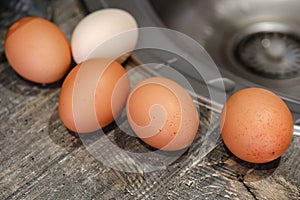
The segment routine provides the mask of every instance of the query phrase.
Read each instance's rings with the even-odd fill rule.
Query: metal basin
[[[158,1],[160,0],[151,0],[151,5],[161,20],[167,27],[178,30],[189,35],[202,44],[219,67],[226,71],[230,72],[230,78],[250,86],[255,85],[259,85],[270,88],[280,93],[284,97],[299,101],[300,97],[299,89],[300,77],[300,16],[299,12],[300,8],[300,2],[295,0],[285,0],[267,1],[249,0],[245,1],[231,0],[214,0],[208,1],[202,0],[180,0],[173,4],[171,0]]]

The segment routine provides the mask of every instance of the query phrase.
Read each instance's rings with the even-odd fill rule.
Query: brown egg
[[[37,83],[52,83],[62,78],[67,71],[71,62],[71,53],[69,44],[64,34],[56,25],[45,19],[36,17],[26,17],[17,21],[11,26],[7,32],[5,40],[5,52],[8,62],[17,73],[24,78]]]
[[[122,110],[129,92],[129,80],[125,70],[118,62],[98,58],[85,61],[73,68],[64,81],[61,90],[59,98],[59,114],[62,121],[67,128],[75,132],[82,133],[92,132],[102,128],[113,122],[115,118],[119,115]]]
[[[130,94],[127,101],[126,108],[128,120],[130,125],[134,131],[143,141],[151,146],[159,149],[171,151],[183,149],[192,143],[196,135],[199,125],[198,112],[189,94],[178,84],[171,80],[165,78],[155,77],[144,80],[135,87]]]
[[[268,90],[257,88],[249,88],[238,91],[229,98],[223,108],[221,115],[220,125],[222,138],[225,144],[231,152],[239,158],[246,161],[254,163],[264,163],[272,161],[281,156],[288,148],[292,139],[293,131],[293,119],[290,111],[286,104],[276,95]]]

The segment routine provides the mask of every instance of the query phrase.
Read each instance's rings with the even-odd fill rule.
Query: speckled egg
[[[126,106],[126,110],[129,123],[136,135],[149,145],[158,149],[173,151],[182,149],[188,147],[193,141],[196,135],[199,125],[198,113],[196,107],[193,103],[192,99],[185,89],[175,82],[169,79],[160,77],[153,77],[140,82],[131,92],[128,98]]]
[[[272,161],[281,156],[288,148],[291,142],[293,134],[293,119],[290,110],[281,98],[272,92],[265,89],[257,88],[248,88],[239,91],[232,95],[227,101],[222,111],[220,123],[221,134],[225,144],[234,155],[243,160],[254,163],[264,163]]]

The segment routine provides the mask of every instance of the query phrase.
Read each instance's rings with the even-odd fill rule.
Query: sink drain
[[[283,33],[277,32],[260,32],[249,35],[240,41],[236,47],[234,55],[237,60],[240,64],[256,74],[269,78],[280,79],[286,79],[295,77],[299,75],[300,71],[300,41],[298,37],[292,34]]]

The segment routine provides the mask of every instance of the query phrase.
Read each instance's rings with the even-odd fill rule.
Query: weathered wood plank
[[[93,156],[88,148],[82,144],[82,140],[71,133],[64,127],[58,116],[57,103],[60,83],[44,87],[31,83],[21,78],[3,61],[0,65],[0,199],[159,199],[300,199],[300,138],[295,138],[287,152],[279,159],[268,164],[256,165],[241,161],[232,155],[225,147],[221,140],[217,141],[216,147],[202,160],[203,143],[208,140],[203,133],[219,134],[218,125],[218,114],[212,112],[201,107],[201,126],[197,138],[189,150],[178,159],[164,168],[152,172],[142,173],[130,173],[116,170],[105,165],[103,161],[110,162],[119,162],[122,167],[136,166],[134,159],[121,161],[126,157],[115,160],[113,149],[105,149],[94,140],[90,144],[93,149],[108,152],[97,159]],[[68,38],[77,22],[85,15],[78,1],[72,0],[61,1],[53,0],[55,11],[53,20],[64,30]],[[143,144],[140,140],[127,134],[112,123],[111,128],[105,135],[109,141],[121,148],[130,152],[150,152],[152,149]],[[145,77],[144,71],[135,71],[133,83]],[[126,67],[127,71],[131,69],[134,63],[129,61]],[[124,129],[129,127],[125,120],[121,125]],[[207,126],[212,122],[212,127]]]
[[[299,140],[297,137],[293,142],[288,152],[287,152],[279,159],[267,164],[257,165],[244,162],[231,155],[223,144],[219,145],[205,160],[195,167],[191,167],[187,173],[180,177],[178,181],[174,181],[174,190],[170,191],[169,195],[175,199],[182,196],[187,197],[187,199],[196,197],[202,199],[206,198],[209,199],[299,199],[300,195],[299,190],[300,186],[299,175],[299,162],[294,166],[294,162],[299,155]],[[293,166],[293,169],[287,170],[288,166]]]

